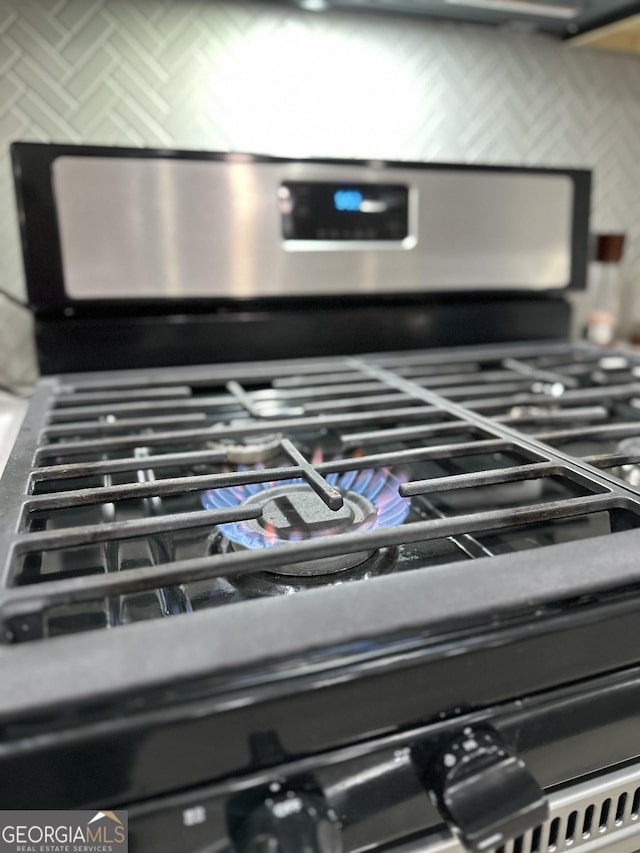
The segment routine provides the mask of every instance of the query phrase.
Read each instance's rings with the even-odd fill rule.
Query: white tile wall
[[[268,153],[443,160],[496,163],[588,166],[596,169],[594,227],[627,231],[631,238],[624,275],[629,290],[640,285],[640,57],[575,50],[549,38],[471,27],[369,15],[307,13],[256,3],[195,0],[0,0],[0,277],[2,286],[21,296],[23,288],[7,147],[15,139],[248,150]],[[0,377],[10,381],[26,381],[34,369],[27,319],[0,300]]]

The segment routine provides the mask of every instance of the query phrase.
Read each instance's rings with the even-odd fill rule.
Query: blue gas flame
[[[327,482],[344,492],[349,491],[356,492],[369,500],[376,507],[377,515],[375,521],[365,529],[372,529],[401,525],[407,517],[411,504],[410,500],[401,497],[398,492],[398,486],[401,481],[385,469],[364,469],[364,470],[330,474],[326,478]],[[280,481],[221,488],[205,491],[201,497],[201,502],[206,509],[216,510],[238,506],[251,496],[274,486],[287,485],[300,485],[306,482],[302,477]],[[276,536],[260,535],[246,522],[240,521],[218,525],[220,529],[228,539],[248,548],[260,548],[282,543]],[[323,535],[322,531],[309,531],[303,538],[310,538]]]

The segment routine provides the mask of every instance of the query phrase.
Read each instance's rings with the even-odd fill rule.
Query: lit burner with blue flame
[[[410,501],[398,495],[399,480],[386,469],[365,469],[326,476],[328,483],[340,490],[343,497],[343,508],[332,511],[301,477],[272,483],[254,484],[210,490],[202,495],[203,507],[214,510],[242,505],[260,506],[262,513],[260,518],[220,525],[220,530],[231,543],[235,550],[263,548],[278,544],[344,533],[399,525],[405,520],[410,508]],[[359,564],[370,556],[370,552],[359,552],[328,560],[316,560],[303,564],[283,565],[280,574],[315,576],[343,570]]]

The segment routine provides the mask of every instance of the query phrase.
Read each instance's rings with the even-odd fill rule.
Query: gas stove
[[[14,152],[39,353],[44,369],[0,487],[2,728],[0,800],[5,808],[128,808],[133,849],[235,853],[477,850],[501,853],[550,853],[574,848],[636,850],[640,805],[637,553],[640,519],[640,356],[560,339],[569,317],[563,290],[585,279],[588,178],[584,173],[289,161],[23,145]],[[214,207],[254,239],[255,256],[224,253],[218,261],[217,300],[201,302],[210,247],[199,242],[209,220],[202,184],[223,194]],[[132,245],[129,228],[150,229],[156,211],[146,201],[156,181],[168,182],[174,202],[198,199],[198,216],[175,244]],[[440,218],[460,203],[468,265],[457,251],[461,235],[429,241],[440,220],[430,211],[428,190],[438,191]],[[424,263],[444,281],[472,283],[475,289],[427,297],[418,290],[418,269]],[[322,295],[323,279],[350,269],[350,289]],[[282,282],[280,297],[266,303],[252,291],[262,274],[266,290]],[[308,298],[289,292],[298,269],[307,270]],[[283,245],[278,251],[260,238],[279,221]],[[386,268],[396,270],[400,294],[389,299]],[[483,193],[497,206],[493,224],[484,222]],[[35,216],[46,252],[27,239]],[[159,270],[154,300],[139,295]],[[89,200],[100,185],[100,228]],[[520,265],[522,256],[542,261],[529,276]],[[504,238],[516,208],[525,221]],[[273,358],[237,358],[265,347]],[[210,363],[193,364],[208,346]],[[47,288],[38,271],[53,269]],[[126,228],[111,214],[126,210]],[[158,330],[160,342],[138,334]],[[121,206],[127,191],[135,212]]]

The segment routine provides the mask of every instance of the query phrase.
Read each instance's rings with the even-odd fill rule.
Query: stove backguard
[[[568,328],[567,289],[584,287],[588,237],[590,174],[584,171],[338,160],[297,160],[241,155],[16,143],[13,155],[29,299],[35,313],[38,348],[42,372],[175,364],[316,355],[565,336]]]

